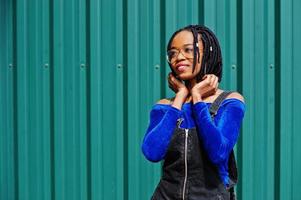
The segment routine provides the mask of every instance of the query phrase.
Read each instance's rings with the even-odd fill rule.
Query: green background
[[[1,0],[0,9],[0,200],[78,200],[140,200],[149,199],[160,177],[160,163],[152,164],[143,157],[140,146],[148,124],[150,107],[161,98],[174,95],[168,88],[166,78],[169,71],[165,57],[165,49],[168,39],[175,30],[189,24],[205,24],[217,34],[223,51],[224,69],[221,87],[228,90],[236,90],[244,95],[246,103],[246,113],[236,149],[240,175],[237,190],[239,200],[301,200],[301,174],[301,116],[301,105],[298,100],[301,99],[301,57],[300,53],[301,39],[301,0],[205,0],[201,1],[191,0]]]

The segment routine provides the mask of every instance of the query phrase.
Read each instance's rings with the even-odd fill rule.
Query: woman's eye
[[[193,48],[186,48],[183,50],[187,53],[192,53],[193,52]]]
[[[169,57],[174,57],[176,54],[176,52],[174,51],[169,51],[168,54]]]

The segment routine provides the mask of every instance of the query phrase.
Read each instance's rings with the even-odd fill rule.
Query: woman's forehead
[[[174,38],[173,39],[171,46],[171,48],[174,47],[180,47],[187,44],[193,44],[193,37],[192,32],[184,30],[185,31],[182,31],[176,34]]]

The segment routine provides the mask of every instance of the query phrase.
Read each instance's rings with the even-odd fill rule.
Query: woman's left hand
[[[214,95],[218,88],[218,77],[213,74],[206,74],[203,78],[203,80],[195,85],[191,90],[192,97],[196,97],[199,100],[201,100],[209,96]]]
[[[177,78],[171,73],[170,72],[168,76],[168,80],[169,88],[171,89],[177,94],[182,94],[186,97],[189,93],[189,92],[187,88],[183,82]]]

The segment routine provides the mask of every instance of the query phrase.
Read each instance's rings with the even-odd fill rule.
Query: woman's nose
[[[187,58],[183,55],[182,51],[179,51],[178,56],[177,54],[177,58],[178,60],[182,59],[186,59]]]

